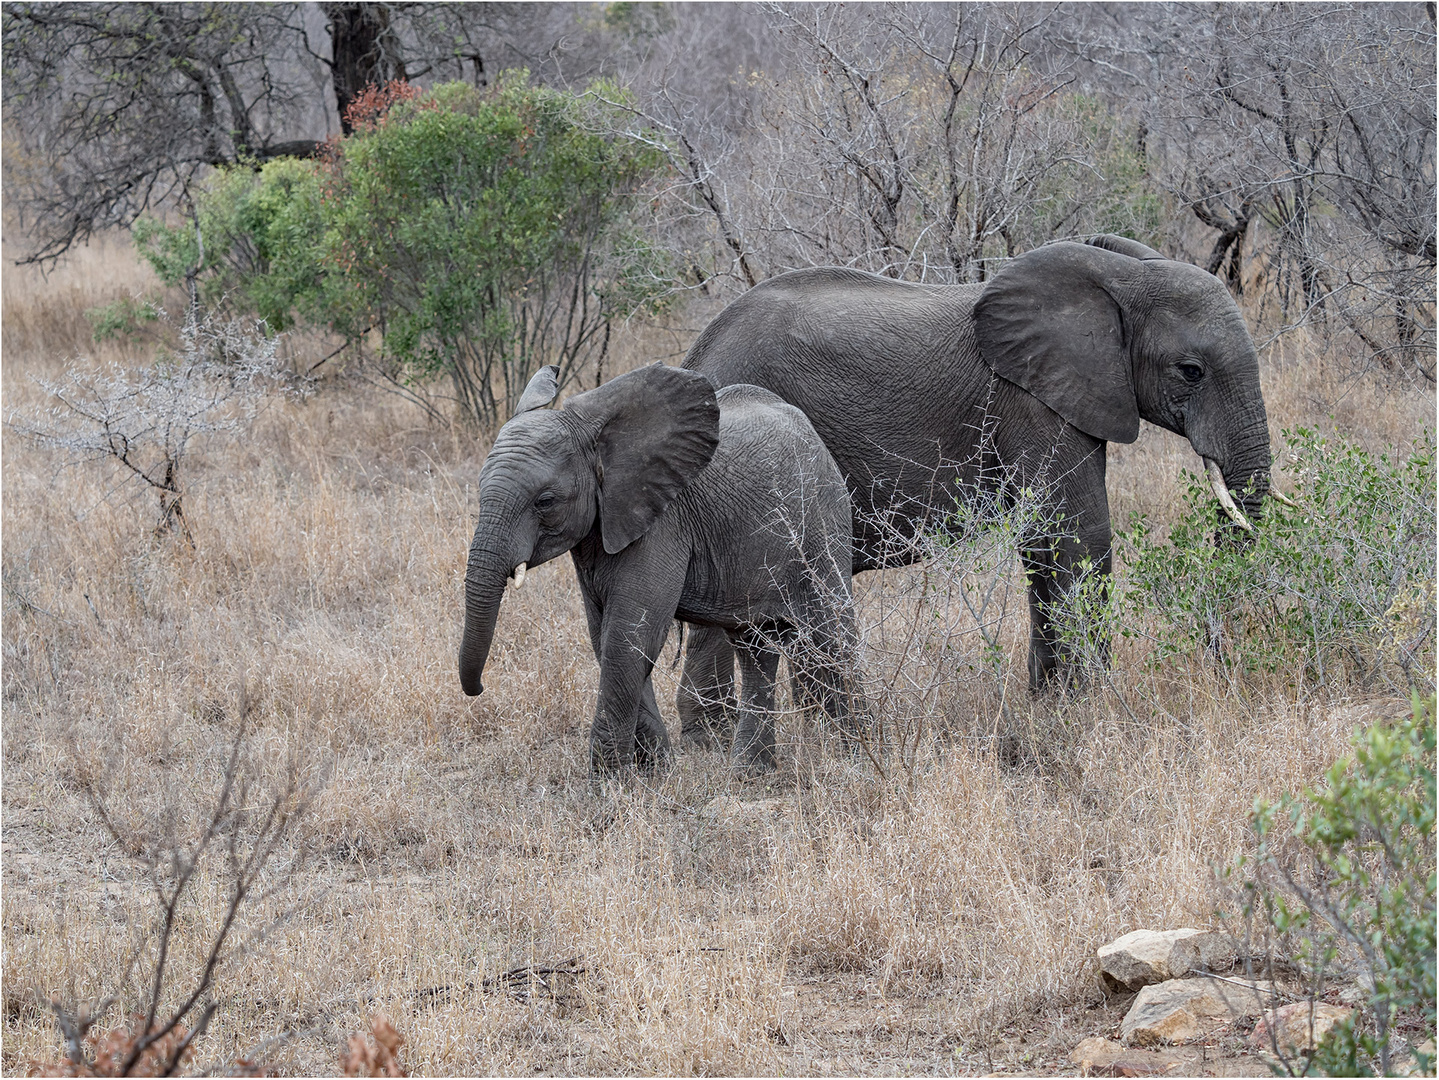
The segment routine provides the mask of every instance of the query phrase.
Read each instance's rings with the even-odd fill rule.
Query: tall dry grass
[[[1235,691],[1203,669],[1151,673],[1121,646],[1111,687],[1057,706],[1019,692],[1027,611],[1012,567],[996,623],[1003,679],[986,666],[973,625],[931,618],[916,568],[858,579],[876,694],[911,742],[874,765],[842,755],[806,718],[781,719],[782,769],[767,781],[736,781],[719,754],[691,753],[648,781],[597,791],[589,781],[587,735],[597,678],[570,565],[557,559],[505,600],[483,698],[463,698],[455,674],[462,576],[483,442],[425,425],[413,409],[339,375],[304,402],[274,402],[247,439],[213,446],[193,460],[186,505],[195,546],[153,536],[154,506],[99,467],[77,467],[6,432],[3,449],[3,1002],[0,1063],[9,1072],[58,1054],[48,1000],[140,999],[144,972],[125,963],[154,912],[133,853],[111,843],[82,793],[98,782],[128,826],[142,830],[172,806],[211,798],[244,696],[257,761],[298,765],[320,789],[293,842],[309,862],[245,917],[249,944],[220,973],[221,1005],[197,1061],[221,1064],[277,1035],[270,1059],[287,1073],[333,1072],[344,1040],[382,1010],[407,1038],[401,1057],[414,1073],[708,1073],[990,1071],[1026,1032],[1050,1033],[1056,1054],[1095,995],[1093,949],[1134,927],[1211,924],[1217,899],[1211,869],[1236,853],[1253,799],[1313,779],[1343,751],[1351,727],[1395,703],[1299,699],[1278,679]],[[144,282],[123,246],[95,248],[45,282],[13,269],[4,278],[4,408],[33,411],[45,404],[29,376],[91,349],[81,311]],[[1339,382],[1321,358],[1290,345],[1265,370],[1272,425],[1332,425],[1380,444],[1401,441],[1432,420],[1433,397],[1403,386]],[[1116,516],[1142,508],[1162,523],[1193,452],[1181,440],[1148,427],[1136,445],[1111,448],[1111,496]],[[174,986],[193,974],[223,906],[219,876],[208,877],[182,921]],[[922,726],[887,673],[908,656],[934,680]],[[676,675],[668,654],[655,673],[662,707],[671,714]],[[628,345],[631,364],[661,345]]]

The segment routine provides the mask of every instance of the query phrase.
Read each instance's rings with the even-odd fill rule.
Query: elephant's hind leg
[[[856,638],[852,609],[827,611],[798,642],[794,652],[786,654],[791,670],[792,691],[796,705],[810,712],[821,710],[843,739],[846,750],[853,752],[862,736],[868,712],[855,664]]]
[[[738,706],[734,685],[734,650],[724,630],[709,627],[689,626],[684,666],[677,698],[677,709],[682,729],[681,738],[685,746],[707,749],[725,746],[729,743]]]
[[[780,654],[773,646],[747,634],[747,640],[737,644],[736,651],[742,679],[742,698],[731,751],[731,761],[736,768],[749,773],[769,772],[776,768],[774,713],[775,682]]]

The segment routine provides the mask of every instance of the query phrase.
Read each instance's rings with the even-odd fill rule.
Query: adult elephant
[[[1107,236],[1043,246],[1015,259],[986,284],[939,286],[903,282],[851,269],[825,268],[792,271],[758,285],[722,311],[698,337],[682,366],[705,373],[718,387],[740,382],[763,385],[807,414],[847,479],[855,514],[855,572],[909,560],[914,547],[901,542],[950,511],[956,492],[1031,490],[1042,497],[1050,524],[1020,554],[1028,576],[1031,623],[1029,681],[1036,691],[1076,673],[1055,625],[1082,564],[1110,571],[1111,526],[1105,484],[1106,442],[1133,442],[1142,418],[1187,438],[1202,460],[1227,514],[1247,529],[1269,487],[1270,447],[1255,348],[1235,304],[1217,277],[1126,238]],[[679,703],[686,739],[703,744],[732,683],[732,661],[724,641],[701,630],[692,634]]]

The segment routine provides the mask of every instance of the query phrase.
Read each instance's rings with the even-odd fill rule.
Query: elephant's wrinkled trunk
[[[1206,458],[1206,470],[1217,497],[1221,488],[1226,494],[1233,492],[1232,507],[1224,507],[1225,514],[1239,526],[1241,519],[1251,528],[1260,523],[1263,515],[1263,501],[1270,488],[1271,457],[1267,421],[1262,413],[1229,444],[1229,453],[1223,463],[1215,463]]]
[[[505,555],[485,550],[477,543],[471,546],[465,582],[466,601],[464,631],[459,653],[459,676],[464,693],[473,697],[484,692],[481,677],[491,648],[500,604],[509,577],[515,568]]]

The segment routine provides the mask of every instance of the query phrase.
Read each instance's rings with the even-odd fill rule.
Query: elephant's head
[[[491,646],[501,597],[509,580],[522,585],[527,567],[539,565],[576,547],[597,529],[606,554],[616,554],[644,534],[669,504],[710,461],[718,443],[718,409],[714,387],[702,374],[656,364],[627,374],[569,400],[561,410],[543,409],[557,396],[557,368],[547,366],[534,377],[519,401],[515,415],[499,432],[479,478],[480,517],[469,552],[466,576],[466,616],[459,658],[460,681],[466,695],[482,693],[481,677]]]
[[[1056,242],[1016,258],[991,280],[976,303],[976,333],[983,358],[997,374],[1027,389],[1076,428],[1104,441],[1133,442],[1143,419],[1186,437],[1203,460],[1213,488],[1232,519],[1241,524],[1257,514],[1269,486],[1270,452],[1266,412],[1260,388],[1257,353],[1234,301],[1218,278],[1193,265],[1169,260],[1144,245],[1122,237],[1100,236],[1083,243]]]

